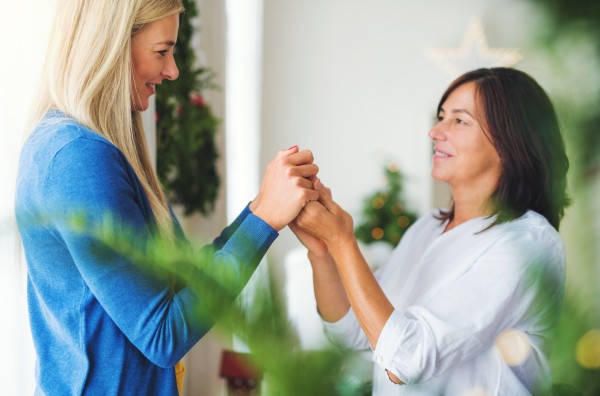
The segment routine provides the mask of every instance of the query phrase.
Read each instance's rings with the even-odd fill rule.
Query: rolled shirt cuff
[[[395,309],[389,317],[380,334],[378,340],[372,359],[380,368],[384,372],[387,370],[395,375],[405,384],[412,384],[411,380],[400,371],[394,361],[404,340],[403,333],[404,335],[410,323],[409,319],[400,312]]]
[[[348,340],[355,336],[355,325],[358,325],[357,320],[353,311],[352,307],[350,307],[347,313],[342,318],[335,322],[328,322],[322,319],[323,326],[326,334],[330,341],[339,346],[345,347]]]

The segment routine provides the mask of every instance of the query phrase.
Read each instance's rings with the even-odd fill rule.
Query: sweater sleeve
[[[214,307],[227,308],[243,288],[278,233],[262,220],[249,212],[248,208],[210,245],[197,253],[198,259],[194,262],[210,261],[186,271],[189,283],[174,293],[166,275],[112,251],[108,253],[93,236],[75,232],[68,222],[68,214],[83,212],[90,226],[101,224],[104,228],[112,226],[104,220],[107,212],[131,229],[135,245],[142,250],[152,239],[152,233],[141,208],[142,193],[123,154],[110,144],[92,139],[78,138],[61,149],[53,159],[46,178],[44,209],[50,213],[55,237],[68,249],[85,283],[107,313],[129,340],[153,363],[162,367],[173,367],[212,326],[217,318],[202,312],[215,312]],[[220,279],[224,273],[232,283],[227,286],[228,294],[214,294],[202,289],[196,278]]]

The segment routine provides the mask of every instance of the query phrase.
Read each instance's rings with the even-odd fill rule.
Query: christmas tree
[[[402,185],[402,176],[399,170],[399,164],[395,161],[390,161],[385,168],[384,178],[385,184],[384,188],[366,199],[363,211],[364,222],[355,229],[355,234],[357,239],[365,243],[371,243],[377,241],[384,241],[396,246],[410,225],[416,221],[417,217],[414,213],[405,209]]]

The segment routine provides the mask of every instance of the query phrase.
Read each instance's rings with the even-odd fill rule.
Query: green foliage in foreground
[[[94,253],[103,257],[115,253],[130,258],[132,262],[150,273],[160,276],[169,273],[193,287],[201,293],[203,300],[213,302],[198,308],[197,314],[211,323],[218,321],[216,327],[221,334],[228,336],[234,334],[250,348],[252,361],[264,374],[267,395],[290,396],[296,395],[317,396],[362,396],[370,393],[368,386],[358,380],[353,370],[356,354],[351,351],[334,348],[312,351],[302,351],[298,339],[289,323],[284,308],[279,300],[272,297],[274,293],[257,290],[250,306],[236,302],[231,304],[253,273],[222,272],[210,276],[194,271],[192,276],[188,270],[190,265],[204,269],[210,262],[214,253],[208,248],[195,252],[160,241],[151,241],[143,246],[136,240],[135,235],[111,216],[107,214],[101,227],[90,230],[83,216],[73,216],[70,222],[76,231],[85,235],[90,234],[99,242]]]
[[[333,347],[315,351],[303,351],[294,332],[289,323],[281,301],[264,289],[257,289],[251,304],[232,303],[252,275],[252,271],[244,273],[222,271],[209,274],[188,269],[204,269],[212,260],[213,252],[209,247],[197,252],[156,239],[142,244],[131,230],[110,215],[106,215],[99,227],[92,228],[86,221],[84,216],[71,216],[70,221],[71,228],[84,237],[91,236],[97,243],[93,244],[94,254],[104,257],[116,254],[129,258],[133,264],[152,274],[163,277],[168,273],[200,291],[204,301],[212,302],[197,308],[197,315],[216,325],[219,332],[226,336],[236,335],[250,348],[252,362],[264,373],[265,385],[262,395],[285,396],[365,396],[371,393],[369,385],[361,382],[361,374],[356,369],[357,357],[354,352]],[[586,311],[587,301],[567,296],[564,303],[562,317],[557,329],[553,356],[555,376],[561,379],[553,388],[552,396],[586,395],[600,395],[600,368],[586,369],[577,364],[575,354],[576,346],[584,333],[597,326],[597,313]],[[527,281],[538,283],[544,287],[553,287],[552,274],[546,273],[542,262]]]

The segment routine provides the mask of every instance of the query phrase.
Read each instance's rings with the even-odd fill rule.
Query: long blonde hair
[[[131,56],[131,40],[134,35],[142,31],[149,23],[185,11],[181,0],[58,0],[42,76],[27,128],[29,134],[52,107],[58,108],[71,118],[107,139],[122,151],[139,179],[146,194],[160,234],[169,240],[174,240],[171,214],[160,183],[151,163],[140,112],[132,108],[131,97],[135,93],[131,81],[133,70]]]

